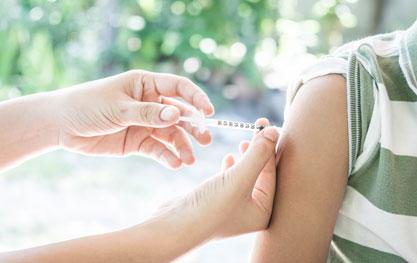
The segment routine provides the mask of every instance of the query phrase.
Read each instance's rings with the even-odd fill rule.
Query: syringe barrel
[[[209,118],[205,118],[201,116],[195,116],[197,115],[189,117],[184,116],[180,116],[180,121],[185,121],[190,123],[194,126],[199,128],[203,132],[207,126],[223,128],[236,129],[240,130],[253,131],[258,131],[263,129],[265,127],[255,125],[254,123],[248,123],[235,121],[231,121],[218,119]]]
[[[259,127],[252,123],[239,122],[235,121],[231,121],[216,119],[206,119],[206,124],[207,126],[222,127],[226,128],[243,130],[254,131],[260,130],[260,127]]]

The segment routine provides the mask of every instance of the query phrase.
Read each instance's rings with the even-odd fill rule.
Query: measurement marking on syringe
[[[256,124],[236,121],[223,120],[206,118],[202,115],[201,116],[197,115],[193,115],[195,116],[180,116],[180,120],[183,121],[189,122],[191,125],[199,128],[202,133],[205,130],[207,126],[221,127],[226,128],[245,130],[252,131],[259,131],[263,129],[265,127],[261,126],[257,126]]]
[[[225,127],[235,128],[250,129],[254,129],[252,130],[259,129],[262,127],[257,127],[255,124],[251,123],[239,122],[235,121],[219,120],[217,121],[217,125]]]

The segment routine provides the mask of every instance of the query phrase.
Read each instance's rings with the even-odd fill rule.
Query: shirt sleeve
[[[296,95],[299,90],[303,85],[303,84],[312,79],[323,76],[331,74],[340,74],[346,76],[348,65],[347,60],[339,57],[333,57],[329,56],[321,59],[317,62],[311,66],[302,71],[300,75],[292,82],[288,88],[287,93],[287,100],[284,115],[284,119],[286,119],[287,113]]]

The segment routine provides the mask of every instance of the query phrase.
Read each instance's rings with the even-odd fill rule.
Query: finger
[[[267,211],[271,211],[275,194],[276,184],[276,175],[275,158],[271,157],[265,166],[257,179],[254,187],[252,193],[252,197],[256,205],[260,205]]]
[[[250,144],[251,143],[247,140],[245,140],[241,142],[239,146],[239,151],[242,156],[246,151],[248,148]]]
[[[235,174],[239,179],[241,184],[240,185],[242,190],[247,191],[248,189],[252,189],[260,173],[265,166],[268,161],[271,157],[275,157],[275,146],[278,140],[279,135],[277,129],[273,127],[267,127],[256,135],[252,141],[249,147],[245,153],[240,161],[233,166],[233,170],[231,172]]]
[[[179,153],[180,159],[183,162],[189,165],[195,163],[195,158],[193,154],[192,146],[191,142],[186,133],[182,128],[175,126],[170,126],[170,127],[159,129],[153,129],[152,136],[165,143],[172,145],[175,150]]]
[[[207,95],[203,91],[203,90],[196,85],[189,79],[171,74],[158,73],[146,72],[142,72],[142,78],[145,90],[149,87],[156,90],[160,95],[167,97],[180,97],[198,109],[203,111],[208,116],[214,114],[214,108]]]
[[[181,165],[181,160],[170,150],[162,143],[155,139],[151,137],[147,137],[140,145],[138,149],[138,152],[143,155],[151,158],[159,162],[165,166],[174,169],[178,169]]]
[[[126,110],[121,110],[121,118],[124,125],[129,126],[133,125],[151,127],[166,127],[177,123],[179,118],[180,114],[179,110],[173,106],[168,106],[163,104],[151,102],[142,102],[132,101],[127,104]]]
[[[260,175],[257,179],[255,185],[255,189],[257,189],[261,190],[264,194],[269,195],[273,195],[273,192],[270,192],[275,190],[275,184],[276,172],[275,159],[273,155],[267,162],[262,171]]]
[[[258,118],[255,122],[255,126],[258,127],[263,127],[261,130],[260,128],[260,132],[263,128],[269,126],[269,120],[265,118]],[[259,131],[257,131],[253,134],[255,134],[259,133]]]
[[[228,154],[223,158],[222,163],[222,168],[221,166],[222,171],[224,171],[228,169],[233,166],[235,162],[235,158],[234,158],[233,154],[230,153]]]
[[[197,142],[201,145],[206,145],[210,144],[212,140],[212,136],[209,130],[205,130],[202,134],[199,128],[197,127],[192,126],[189,122],[184,122],[180,121],[177,125],[181,127],[188,133],[194,137]],[[187,105],[177,100],[176,99],[163,97],[162,99],[162,103],[168,105],[174,106],[178,108],[180,112],[181,117],[182,116],[189,116],[193,115],[193,110]]]

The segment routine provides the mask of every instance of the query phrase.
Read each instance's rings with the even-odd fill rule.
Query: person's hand
[[[222,170],[225,177],[238,177],[231,179],[229,183],[233,186],[236,193],[240,190],[243,195],[243,202],[237,202],[235,207],[233,207],[231,213],[233,217],[226,218],[219,229],[217,236],[231,236],[265,229],[269,222],[272,211],[276,184],[276,147],[279,137],[276,127],[272,127],[260,132],[260,135],[256,135],[252,142],[246,141],[242,141],[239,146],[239,151],[242,156],[238,163],[233,154],[228,154],[223,158],[222,165]],[[256,125],[265,127],[269,125],[268,119],[259,119]],[[238,182],[233,185],[233,179]],[[249,146],[251,148],[248,152]]]
[[[169,202],[159,209],[153,217],[135,226],[110,233],[77,239],[32,249],[0,255],[0,260],[10,262],[62,262],[66,261],[79,262],[170,262],[193,248],[212,239],[242,234],[267,228],[271,216],[276,183],[275,160],[275,148],[277,144],[279,135],[275,127],[267,127],[254,136],[250,143],[246,141],[241,143],[240,150],[242,156],[239,162],[229,154],[224,158],[222,171],[198,187],[192,192],[184,197]],[[257,121],[258,125],[266,126],[268,122],[264,119]]]
[[[226,155],[223,161],[222,171],[201,185],[197,189],[187,196],[174,201],[169,202],[159,210],[159,214],[167,213],[173,217],[177,214],[182,225],[188,221],[195,233],[203,232],[209,238],[215,238],[231,236],[264,229],[267,227],[272,211],[273,201],[275,193],[276,175],[275,159],[276,155],[275,151],[279,136],[277,129],[273,127],[267,127],[254,136],[251,142],[245,141],[240,144],[241,159],[237,161],[231,154]],[[259,119],[257,125],[267,126],[269,122],[265,119]]]
[[[203,111],[207,115],[213,115],[214,109],[207,96],[202,90],[188,79],[169,74],[163,74],[137,70],[133,70],[115,76],[86,83],[70,88],[57,91],[52,102],[59,107],[56,111],[56,118],[60,131],[60,146],[73,151],[89,154],[101,154],[121,156],[136,153],[151,157],[165,165],[172,168],[177,168],[184,164],[191,164],[195,161],[190,140],[187,133],[191,134],[200,144],[205,145],[211,143],[211,136],[209,132],[200,133],[198,129],[187,123],[182,122],[178,123],[179,115],[189,115],[191,110]],[[178,101],[176,97],[180,98],[189,104]]]
[[[272,212],[276,183],[275,151],[279,136],[277,127],[266,127],[255,135],[251,142],[245,141],[240,144],[241,159],[237,161],[230,153],[224,158],[221,172],[204,182],[188,195],[171,200],[160,207],[152,218],[139,225],[124,230],[114,235],[117,242],[123,242],[123,248],[128,247],[137,258],[143,258],[145,262],[169,262],[182,255],[191,249],[213,239],[222,238],[266,229]],[[267,126],[269,122],[265,119],[259,119],[257,125]]]

